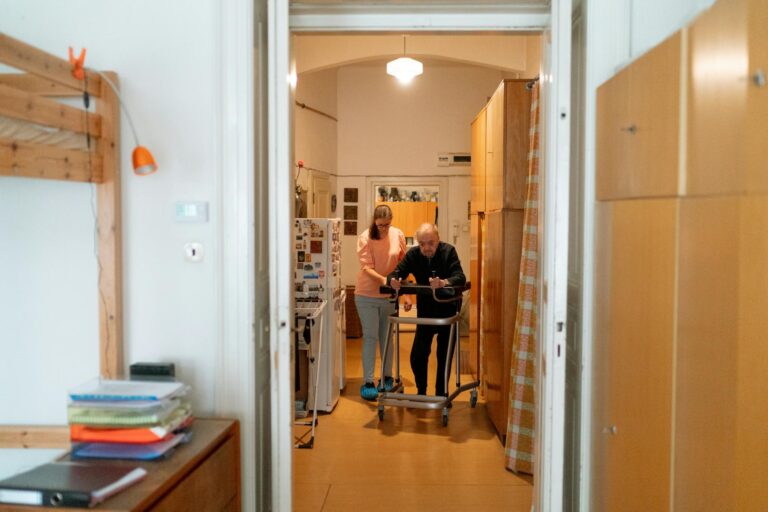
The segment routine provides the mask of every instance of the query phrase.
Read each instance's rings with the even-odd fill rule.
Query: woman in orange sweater
[[[371,401],[378,399],[378,390],[374,382],[374,372],[377,340],[382,360],[386,362],[382,367],[383,382],[379,382],[378,388],[389,390],[393,388],[392,367],[392,343],[385,358],[383,354],[388,328],[388,318],[394,311],[394,306],[388,295],[379,293],[379,287],[386,284],[386,276],[393,271],[405,254],[405,237],[401,230],[391,226],[393,216],[390,207],[381,204],[374,210],[372,223],[369,228],[359,235],[357,243],[357,252],[361,268],[358,274],[355,291],[355,301],[363,332],[363,350],[362,356],[364,384],[361,388],[361,398]],[[405,309],[410,310],[410,302],[406,300]]]

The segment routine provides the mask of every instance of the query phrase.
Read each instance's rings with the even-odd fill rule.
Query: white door
[[[218,292],[220,297],[219,315],[221,326],[218,360],[216,364],[215,415],[240,419],[242,501],[244,510],[269,510],[273,492],[271,488],[274,455],[271,398],[275,388],[271,381],[269,332],[270,320],[270,255],[268,250],[267,143],[267,0],[243,0],[217,3],[220,38],[219,54],[221,74],[218,78],[221,90],[216,101],[221,117],[217,146],[222,162],[217,172],[220,182],[218,191],[217,228],[220,232],[221,276]]]
[[[330,205],[331,199],[330,182],[327,175],[318,173],[313,171],[311,175],[310,185],[312,196],[312,208],[309,217],[322,218],[330,218]]]
[[[292,310],[292,235],[291,222],[293,215],[292,174],[293,151],[292,120],[296,75],[290,52],[289,0],[267,0],[267,22],[266,30],[268,65],[267,98],[267,146],[262,148],[268,159],[268,232],[269,284],[270,392],[271,510],[278,512],[292,511],[292,389],[291,369],[292,347],[290,333]]]
[[[551,2],[551,25],[544,33],[544,43],[542,79],[541,142],[540,148],[542,167],[539,223],[542,235],[540,260],[542,281],[539,295],[540,333],[537,350],[537,423],[540,427],[536,434],[535,483],[534,507],[536,511],[563,511],[563,477],[567,295],[569,190],[570,121],[571,24],[572,0],[557,0]]]

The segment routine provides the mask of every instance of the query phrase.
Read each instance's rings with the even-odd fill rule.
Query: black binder
[[[5,504],[42,506],[49,507],[74,507],[85,508],[94,506],[114,494],[140,480],[148,473],[140,467],[124,467],[106,463],[78,462],[54,462],[39,466],[31,470],[0,481],[0,503]]]

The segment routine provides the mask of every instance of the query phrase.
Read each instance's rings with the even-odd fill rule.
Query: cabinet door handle
[[[617,435],[617,429],[616,425],[613,425],[609,427],[605,427],[602,432],[605,434]]]
[[[631,125],[627,127],[622,127],[621,130],[629,133],[633,135],[637,132],[637,126],[634,124]]]
[[[765,72],[761,69],[757,69],[750,77],[751,81],[759,88],[762,88],[766,86],[766,76]]]

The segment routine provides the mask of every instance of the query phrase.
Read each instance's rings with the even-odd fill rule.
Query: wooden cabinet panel
[[[678,32],[637,60],[630,68],[630,117],[636,131],[630,133],[629,167],[632,197],[667,197],[676,195],[679,191],[680,173],[679,151],[680,131],[680,86],[682,33]]]
[[[766,119],[768,119],[768,86],[759,87],[754,81],[750,79],[747,93],[748,108],[747,120],[745,128],[742,133],[746,136],[747,167],[746,172],[747,189],[752,192],[768,193],[768,174],[766,170],[768,159],[768,145],[766,137]],[[764,0],[748,0],[748,20],[749,74],[753,76],[759,69],[768,74],[768,37],[765,30],[768,25],[768,3]]]
[[[230,438],[162,500],[152,510],[158,512],[185,512],[191,510],[220,511],[230,509],[230,504],[237,496],[237,487],[239,483],[236,460],[238,456],[236,442]],[[217,481],[217,485],[210,484]]]
[[[598,88],[597,92],[596,135],[596,199],[601,200],[629,196],[632,191],[627,168],[627,157],[629,149],[629,135],[627,131],[631,125],[628,100],[629,92],[630,73],[629,69],[624,69]]]
[[[745,190],[744,153],[745,138],[743,130],[747,108],[746,103],[749,84],[744,78],[748,75],[746,0],[720,0],[695,20],[688,30],[689,47],[687,141],[687,162],[686,195],[706,195],[741,192]]]
[[[402,230],[405,237],[414,237],[415,243],[415,232],[422,223],[436,223],[438,203],[425,201],[418,202],[402,201],[395,201],[393,202],[378,202],[377,205],[388,205],[392,211],[393,215],[393,219],[392,224]]]
[[[495,92],[486,108],[486,146],[485,211],[495,211],[503,209],[523,209],[525,200],[527,171],[527,157],[529,149],[531,94],[526,87],[528,80],[516,80],[508,79],[503,82]]]
[[[470,215],[470,282],[472,286],[470,290],[470,331],[477,331],[479,318],[477,313],[478,309],[481,286],[480,287],[479,242],[479,218],[477,214]]]
[[[485,180],[486,158],[486,109],[482,109],[471,125],[471,188],[472,186],[470,213],[475,214],[479,212],[485,211],[486,204]]]
[[[482,269],[481,336],[483,347],[483,361],[485,380],[487,388],[486,396],[488,413],[502,440],[506,434],[510,369],[519,280],[519,265],[522,241],[523,210],[503,210],[485,214],[485,228]]]
[[[469,367],[474,372],[478,372],[477,363],[479,315],[479,310],[481,287],[481,283],[479,258],[480,254],[479,249],[479,216],[473,213],[470,217],[470,281],[471,285],[470,294],[469,321],[469,328],[470,332],[469,341]]]
[[[739,297],[738,374],[736,441],[736,468],[733,476],[737,490],[736,504],[729,509],[744,512],[755,512],[768,510],[768,488],[765,484],[765,466],[768,456],[768,353],[766,338],[768,330],[768,227],[768,195],[756,195],[743,198],[740,218]]]
[[[596,312],[597,326],[604,326],[605,336],[602,347],[604,361],[604,415],[597,440],[603,455],[601,472],[596,483],[596,509],[610,512],[628,510],[668,510],[670,494],[670,462],[672,415],[672,370],[674,310],[677,200],[669,199],[616,202],[601,209],[602,215],[608,215],[609,245],[601,243],[600,247],[609,253],[600,257],[609,266],[600,270],[608,277],[607,297],[602,298],[606,306]]]
[[[596,185],[597,199],[602,200],[627,198],[668,197],[676,195],[679,189],[679,160],[681,37],[679,32],[637,60],[629,67],[601,86],[598,90]]]
[[[505,96],[504,91],[504,83],[502,83],[492,96],[486,108],[486,174],[485,178],[486,196],[485,203],[486,211],[493,211],[501,209],[503,205],[504,168],[504,145],[505,131],[504,120],[505,116],[504,109]]]
[[[530,147],[531,91],[526,87],[528,80],[505,80],[505,115],[504,124],[506,132],[504,156],[505,160],[503,194],[503,208],[514,209],[523,209],[525,205],[526,193],[526,182],[528,174],[528,155]]]
[[[591,487],[591,505],[587,508],[598,512],[607,511],[604,503],[608,481],[606,465],[608,444],[612,419],[609,415],[607,400],[610,364],[609,360],[611,315],[610,316],[611,254],[612,239],[611,216],[614,203],[606,202],[597,202],[595,209],[595,243],[594,310],[593,337],[594,341],[592,371],[592,426],[591,464],[592,468]]]
[[[681,201],[679,233],[676,374],[676,392],[674,455],[674,510],[743,510],[735,507],[734,464],[737,377],[738,301],[739,201],[736,197],[686,198]]]

